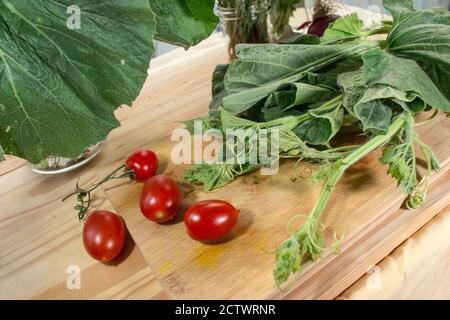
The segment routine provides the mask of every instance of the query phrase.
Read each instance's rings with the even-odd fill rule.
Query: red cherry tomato
[[[131,169],[134,174],[134,179],[138,181],[144,181],[153,176],[154,176],[158,167],[158,159],[155,153],[151,151],[147,150],[140,150],[133,153],[127,158],[126,163],[126,169]]]
[[[239,216],[239,211],[229,203],[221,200],[204,200],[196,203],[187,210],[184,216],[184,222],[186,226],[188,235],[193,239],[198,241],[205,242],[215,240],[221,238],[231,231],[231,230],[235,225]]]
[[[83,230],[83,243],[86,250],[90,256],[97,260],[104,262],[110,261],[119,255],[123,247],[125,240],[125,226],[121,217],[116,214],[109,211],[95,211],[89,215],[84,223]]]
[[[181,196],[179,188],[176,182],[171,177],[164,175],[157,175],[147,180],[143,186],[140,201],[140,209],[144,216],[150,220],[159,223],[171,220],[175,217],[177,212],[179,209],[181,200]]]

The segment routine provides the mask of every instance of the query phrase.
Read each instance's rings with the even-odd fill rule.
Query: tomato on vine
[[[84,223],[83,230],[83,244],[88,254],[93,258],[102,262],[109,262],[118,256],[122,250],[125,242],[125,224],[120,216],[110,211],[95,211],[89,215]]]
[[[78,217],[81,222],[88,212],[91,202],[91,193],[101,185],[108,181],[126,178],[142,182],[155,175],[158,167],[158,160],[157,156],[153,151],[147,150],[139,150],[134,152],[126,159],[125,163],[113,171],[99,182],[87,188],[80,188],[79,184],[77,181],[75,190],[63,199],[63,201],[76,194],[78,203],[75,208],[78,212]]]
[[[158,159],[155,153],[151,151],[147,150],[140,150],[131,154],[127,159],[125,163],[125,171],[130,171],[131,170],[133,174],[132,178],[133,178],[137,181],[142,182],[155,175],[156,171],[158,167]]]

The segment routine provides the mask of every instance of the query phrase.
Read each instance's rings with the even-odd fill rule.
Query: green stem
[[[439,170],[439,161],[435,157],[432,151],[429,146],[422,142],[417,134],[414,134],[413,137],[414,142],[419,148],[425,159],[426,165],[426,171],[421,180],[405,202],[407,209],[415,209],[419,208],[424,204],[428,191],[429,184],[429,180],[431,176],[433,170]]]
[[[365,36],[370,36],[374,35],[385,34],[389,33],[392,28],[392,26],[386,25],[384,24],[380,26],[372,29],[368,30],[365,32],[364,33]]]
[[[258,128],[267,128],[282,127],[287,130],[291,130],[295,128],[300,124],[306,121],[311,119],[312,117],[308,111],[307,113],[297,116],[292,117],[287,121],[286,117],[277,119],[262,123],[258,123]],[[330,100],[323,104],[319,107],[311,110],[310,111],[318,112],[327,111],[343,103],[343,97],[344,96],[340,95]]]
[[[243,128],[250,126],[254,127],[256,129],[263,129],[276,128],[288,131],[296,128],[299,124],[311,119],[313,118],[310,113],[312,110],[316,113],[325,112],[337,107],[342,104],[344,96],[340,95],[326,102],[320,106],[314,109],[308,110],[309,112],[307,112],[298,116],[289,116],[280,118],[265,122],[259,122],[249,121],[250,124],[243,125]],[[219,109],[222,113],[226,114],[228,118],[235,119],[239,120],[238,116],[233,115],[232,116],[230,112],[223,108]],[[230,128],[224,124],[223,115],[222,118],[222,129],[224,130]],[[234,125],[233,128],[237,128]]]
[[[348,151],[352,151],[360,147],[362,145],[349,145],[347,146],[338,147],[334,148],[325,150],[322,152],[329,153],[337,152]]]
[[[312,210],[306,221],[300,229],[296,231],[294,235],[285,241],[277,248],[276,255],[276,262],[274,272],[274,276],[277,286],[288,280],[290,275],[299,271],[303,260],[306,256],[311,262],[320,257],[325,249],[323,237],[321,233],[321,226],[320,217],[326,208],[332,192],[335,186],[343,174],[349,167],[374,150],[386,144],[404,127],[407,122],[411,122],[413,117],[408,113],[403,113],[398,116],[389,127],[387,134],[375,136],[368,142],[360,147],[331,166],[331,172],[327,174],[324,187],[316,204]]]
[[[403,127],[410,117],[411,116],[405,113],[399,116],[391,125],[388,131],[385,135],[378,135],[338,162],[338,166],[325,181],[325,186],[322,191],[319,199],[312,211],[311,216],[312,220],[318,220],[325,209],[327,205],[332,192],[337,183],[347,169],[354,164],[373,151],[390,141],[395,134]]]

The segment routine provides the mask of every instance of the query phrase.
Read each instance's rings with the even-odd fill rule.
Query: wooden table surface
[[[0,165],[0,265],[0,299],[20,299],[24,298],[101,299],[105,298],[118,299],[164,299],[168,296],[128,234],[126,250],[114,264],[107,265],[94,261],[84,250],[81,237],[82,225],[77,220],[73,201],[60,202],[62,198],[73,190],[76,179],[80,177],[80,184],[89,184],[99,179],[106,169],[118,165],[135,147],[150,148],[166,137],[167,131],[160,132],[161,125],[175,127],[180,125],[176,120],[185,120],[205,113],[210,99],[210,79],[216,64],[227,61],[226,44],[222,35],[217,35],[189,51],[177,50],[153,60],[150,67],[151,75],[131,108],[125,106],[117,111],[116,115],[121,122],[121,127],[110,133],[104,149],[97,158],[85,166],[72,172],[54,176],[40,175],[32,172],[23,160],[9,156]],[[95,200],[92,209],[107,209],[116,211],[103,188],[95,192]],[[68,289],[66,283],[71,276],[67,271],[72,266],[77,266],[81,271],[81,289]],[[195,103],[204,107],[199,109],[191,108],[173,110],[180,98],[186,104]],[[201,83],[200,90],[193,94],[185,89],[195,83]],[[132,137],[126,133],[135,129],[135,133]],[[158,95],[156,104],[153,94],[156,90]],[[177,76],[168,71],[179,70]]]
[[[106,265],[94,261],[84,251],[81,238],[82,227],[72,209],[74,201],[61,202],[61,198],[72,190],[78,176],[82,185],[92,183],[120,164],[128,154],[138,148],[156,149],[161,158],[161,172],[179,175],[181,170],[170,163],[170,131],[181,126],[177,121],[189,119],[206,113],[210,97],[210,80],[215,64],[227,62],[226,45],[221,35],[215,35],[203,43],[187,52],[177,50],[152,61],[149,78],[132,108],[124,107],[116,112],[122,126],[110,133],[104,149],[98,157],[86,166],[73,172],[55,176],[44,176],[32,173],[22,160],[10,157],[0,165],[0,298],[80,298],[145,299],[188,298],[335,298],[365,273],[367,266],[376,264],[450,203],[449,152],[449,133],[447,119],[439,118],[431,125],[443,128],[438,137],[431,135],[430,127],[421,128],[426,140],[433,140],[433,147],[444,146],[436,152],[443,162],[443,173],[434,176],[432,189],[425,207],[411,213],[399,208],[403,195],[374,158],[367,159],[358,165],[367,175],[348,175],[333,201],[333,210],[324,218],[329,237],[336,225],[343,225],[351,232],[340,256],[330,256],[306,271],[301,288],[286,294],[276,290],[271,279],[269,262],[274,260],[262,254],[261,243],[265,249],[286,237],[286,233],[280,229],[294,212],[291,190],[284,193],[279,200],[290,204],[279,225],[260,239],[250,227],[268,228],[250,211],[238,228],[236,239],[215,248],[201,247],[180,236],[184,233],[181,223],[164,229],[143,219],[135,205],[141,185],[128,182],[114,182],[96,191],[93,208],[113,209],[124,217],[130,233],[125,251],[115,263]],[[266,267],[252,273],[251,265],[245,269],[245,254],[236,260],[239,264],[225,263],[229,270],[248,274],[256,287],[245,286],[246,278],[224,279],[221,273],[227,271],[224,267],[217,269],[219,251],[225,248],[238,248],[246,237],[254,240],[252,257]],[[235,199],[232,190],[237,187],[243,207],[248,199],[245,194],[257,197],[264,204],[262,189],[255,184],[255,176],[225,189],[221,195]],[[69,290],[67,282],[75,265],[80,270],[81,288]],[[369,178],[372,183],[365,183],[368,193],[362,191],[351,198],[345,193]],[[174,236],[169,247],[172,251],[164,253],[164,235]],[[309,190],[303,197],[310,198],[316,196],[319,189],[308,186]],[[192,260],[189,254],[195,255],[194,267],[180,265]],[[181,244],[184,252],[176,251],[176,241]],[[196,190],[198,197],[211,197]],[[179,255],[179,260],[166,258]],[[285,166],[286,173],[293,168]],[[368,174],[374,165],[377,169]],[[363,204],[370,197],[372,202]],[[221,281],[225,285],[221,291]]]

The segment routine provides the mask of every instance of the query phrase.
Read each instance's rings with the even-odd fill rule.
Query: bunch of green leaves
[[[322,256],[326,248],[322,236],[320,218],[327,206],[331,193],[341,177],[348,168],[376,149],[383,148],[382,163],[388,165],[388,173],[395,178],[408,196],[406,204],[411,209],[419,207],[425,200],[430,173],[439,169],[439,163],[432,151],[420,138],[415,130],[415,117],[424,111],[449,112],[450,54],[450,13],[441,9],[415,10],[411,1],[384,0],[384,4],[393,16],[393,22],[367,29],[355,14],[343,17],[332,23],[321,39],[298,39],[289,44],[243,45],[237,47],[238,59],[216,70],[213,85],[213,101],[209,119],[215,119],[222,130],[226,128],[276,128],[279,132],[278,158],[286,157],[313,160],[323,163],[315,178],[324,184],[318,200],[303,226],[277,249],[274,273],[276,284],[280,285],[301,269],[301,263],[307,260],[313,261]],[[207,191],[222,186],[240,175],[253,169],[248,163],[239,163],[244,170],[229,174],[226,179],[220,177],[221,164],[217,162],[201,165],[187,171],[187,181],[203,183]],[[334,147],[335,137],[344,131],[367,136],[367,142],[354,146]],[[426,173],[420,180],[417,174],[416,149],[421,150],[427,165]],[[386,40],[371,40],[370,35],[386,33]],[[212,176],[206,172],[216,172]]]
[[[19,156],[35,164],[50,156],[77,157],[86,147],[105,139],[108,133],[120,124],[114,116],[114,110],[124,104],[130,105],[139,93],[146,78],[149,62],[154,52],[153,42],[154,38],[188,48],[208,36],[216,27],[218,20],[213,13],[214,0],[148,0],[120,1],[59,0],[49,1],[3,0],[0,4],[0,116],[0,161],[4,153]]]

